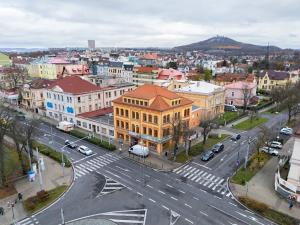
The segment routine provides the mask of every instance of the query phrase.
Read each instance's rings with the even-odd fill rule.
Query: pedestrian
[[[2,207],[0,207],[0,215],[4,215],[4,208]]]
[[[22,194],[23,193],[18,193],[18,197],[19,201],[21,201],[23,197]]]
[[[293,201],[291,200],[289,205],[289,209],[292,209],[293,205]]]

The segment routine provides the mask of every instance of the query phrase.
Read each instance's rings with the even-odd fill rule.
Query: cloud
[[[150,1],[132,0],[90,0],[86,1],[78,0],[45,0],[41,1],[33,0],[14,0],[0,3],[0,25],[2,29],[0,39],[0,47],[54,47],[77,46],[87,46],[87,39],[96,39],[96,46],[139,47],[153,46],[162,47],[170,47],[199,41],[218,34],[230,37],[240,41],[264,45],[268,43],[282,47],[299,48],[300,26],[299,4],[297,0],[262,0],[258,1],[234,0],[219,1],[215,0],[206,1],[202,0],[154,0]]]

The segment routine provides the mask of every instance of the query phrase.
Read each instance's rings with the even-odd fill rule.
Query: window
[[[231,93],[232,97],[234,96],[234,92]]]
[[[185,109],[184,112],[184,117],[188,117],[190,113],[190,109]]]
[[[167,129],[163,129],[163,135],[164,137],[170,134],[168,127]]]
[[[106,128],[102,128],[101,131],[102,134],[106,134],[107,133]]]
[[[146,134],[147,132],[146,127],[143,127],[143,134]]]
[[[170,121],[170,115],[167,115],[167,123],[171,122]]]
[[[124,111],[125,110],[121,109],[121,116],[124,116]]]
[[[127,103],[127,98],[124,98],[124,102]]]
[[[109,96],[110,99],[111,97],[111,92],[108,92]]]
[[[154,123],[157,124],[158,124],[158,116],[154,116]]]
[[[95,108],[97,111],[98,107],[98,104],[95,104]]]
[[[132,112],[132,119],[135,119],[135,112]]]
[[[77,120],[77,126],[81,126],[81,121]]]
[[[116,108],[116,115],[119,115],[119,108]]]
[[[90,123],[89,125],[89,129],[93,128],[92,127]]]
[[[148,106],[148,102],[144,102],[144,105],[147,106]]]
[[[82,102],[81,101],[81,98],[79,96],[77,99],[78,103]]]
[[[84,128],[87,128],[87,123],[85,122],[83,122],[82,125]]]
[[[148,130],[148,135],[152,136],[152,129],[150,127]]]
[[[92,111],[92,105],[89,105],[89,111]]]
[[[131,99],[128,99],[128,103],[131,103]]]
[[[267,84],[267,80],[264,80],[264,84]]]
[[[81,113],[82,109],[81,111],[81,107],[78,108],[79,113]]]
[[[132,124],[132,132],[135,132],[135,126],[136,125]]]
[[[128,110],[125,110],[125,117],[127,117],[128,119],[129,114]]]
[[[121,126],[120,125],[120,124],[119,120],[116,120],[117,127]]]
[[[97,132],[99,132],[100,128],[99,130],[99,126],[97,126]]]
[[[114,96],[116,97],[117,96],[117,92],[115,90],[114,92]]]
[[[139,133],[139,128],[140,127],[136,126],[136,133]]]
[[[140,101],[140,105],[143,106],[143,101]]]
[[[148,122],[151,123],[152,123],[152,115],[149,115],[148,118]]]
[[[91,101],[91,95],[89,95],[88,98],[89,101]]]
[[[165,116],[163,116],[163,123],[165,124],[167,121],[167,117]]]
[[[129,130],[129,123],[127,121],[125,125],[127,126],[125,126],[126,130]]]
[[[136,112],[136,117],[137,121],[139,118],[139,114],[140,113]]]
[[[121,128],[124,129],[124,123],[125,122],[121,121]]]
[[[158,137],[158,131],[156,130],[154,130],[154,137]]]
[[[57,99],[60,100],[60,95],[59,96],[58,94]]]
[[[143,121],[146,122],[147,122],[147,116],[144,112],[143,117]]]

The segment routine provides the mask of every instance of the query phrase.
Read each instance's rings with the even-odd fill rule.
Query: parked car
[[[87,156],[94,154],[93,153],[93,151],[87,147],[82,145],[78,147],[77,150],[81,153]]]
[[[22,113],[17,114],[15,117],[18,121],[19,120],[24,121],[26,118],[24,114]]]
[[[224,148],[224,144],[222,143],[218,143],[214,145],[212,149],[212,150],[214,153],[218,153],[222,151]]]
[[[225,112],[226,111],[233,112],[237,112],[238,111],[236,107],[233,105],[225,104],[224,107]]]
[[[280,130],[280,134],[287,135],[292,135],[293,131],[293,130],[287,128],[283,128]]]
[[[276,141],[273,141],[269,143],[268,146],[272,148],[278,149],[282,149],[282,144],[280,142]]]
[[[208,161],[214,157],[214,155],[213,151],[209,151],[205,152],[201,157],[201,160],[204,161]]]
[[[131,155],[132,154],[142,157],[147,157],[149,155],[149,151],[148,147],[147,147],[137,144],[138,145],[131,146],[128,151]]]
[[[239,134],[235,134],[231,136],[231,140],[236,141],[240,139],[241,137],[241,135]]]
[[[68,140],[66,140],[65,143],[66,146],[72,149],[74,149],[78,147],[78,145],[74,144],[76,143],[71,142]]]
[[[279,153],[278,152],[276,149],[266,146],[265,147],[261,147],[260,150],[261,152],[265,152],[266,153],[274,156],[278,156]]]

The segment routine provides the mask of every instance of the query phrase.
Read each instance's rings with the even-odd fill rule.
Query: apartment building
[[[192,101],[157,85],[145,84],[132,91],[127,93],[113,101],[114,115],[114,132],[115,138],[121,140],[134,144],[142,142],[154,153],[161,155],[165,152],[170,152],[172,148],[172,124],[173,118],[180,118],[183,122],[190,123],[192,108]]]
[[[75,119],[77,115],[88,112],[91,112],[99,109],[111,107],[112,103],[111,102],[128,91],[131,91],[133,87],[132,85],[114,86],[103,88],[97,86],[85,80],[78,76],[68,76],[57,80],[49,86],[44,94],[45,96],[46,115],[58,121],[66,120],[75,123]]]

